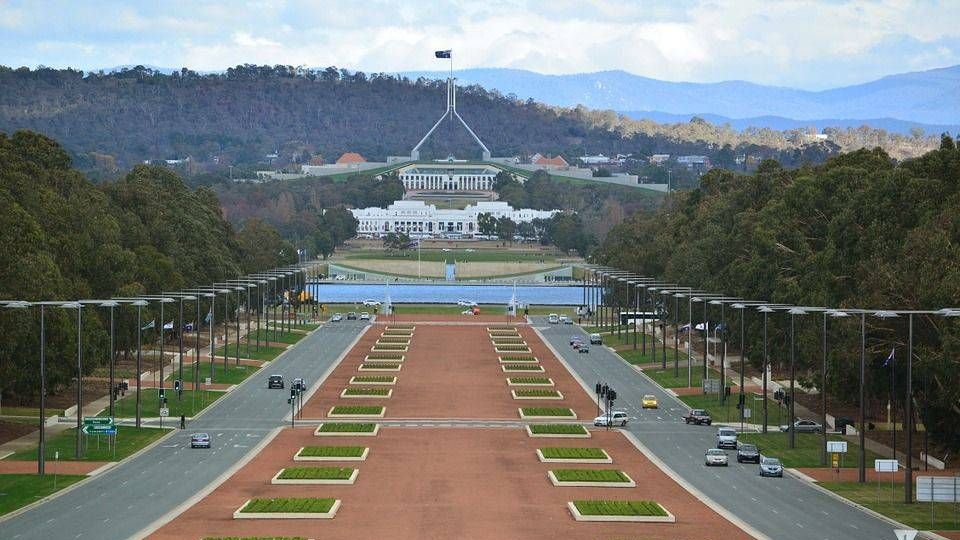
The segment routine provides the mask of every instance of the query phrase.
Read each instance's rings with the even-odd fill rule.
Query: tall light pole
[[[136,364],[137,368],[136,373],[136,398],[135,425],[139,430],[142,421],[141,410],[141,384],[142,362],[142,308],[148,305],[148,301],[140,299],[130,303],[137,308],[137,345]]]
[[[45,472],[45,361],[45,303],[40,302],[34,303],[23,301],[6,301],[0,303],[4,307],[12,309],[25,309],[35,305],[39,306],[40,322],[39,353],[40,383],[39,435],[38,456],[37,466],[38,468],[38,475],[43,476]]]
[[[99,306],[109,308],[110,314],[110,334],[109,375],[109,400],[108,413],[111,419],[114,418],[115,386],[115,338],[115,308],[120,305],[117,301],[110,300],[99,303]]]
[[[788,431],[789,437],[789,448],[793,450],[796,446],[795,419],[795,390],[796,368],[795,325],[795,317],[798,315],[802,316],[807,313],[803,308],[795,307],[787,310],[791,317],[790,364],[790,398]]]
[[[866,479],[865,466],[865,432],[866,428],[865,419],[865,322],[866,312],[861,312],[861,348],[859,372],[859,423],[858,427],[859,441],[860,445],[858,459],[858,483],[865,483]]]
[[[82,426],[83,422],[82,399],[82,305],[78,302],[67,302],[58,306],[65,309],[76,309],[77,313],[77,362],[76,367],[77,387],[76,391],[77,411],[75,449],[75,455],[78,459],[82,457]]]
[[[892,415],[892,433],[893,437],[892,444],[892,459],[896,460],[896,421],[897,417],[896,410],[896,359],[895,354],[891,353],[890,360],[891,385],[890,396],[888,403],[889,411]],[[873,316],[883,319],[896,318],[900,316],[894,311],[884,311],[876,311]]]
[[[775,311],[767,305],[762,305],[757,308],[763,315],[763,347],[762,370],[762,386],[763,400],[762,402],[763,412],[762,433],[766,434],[768,429],[768,396],[768,367],[769,363],[768,350],[768,314]]]
[[[823,354],[821,370],[821,424],[823,428],[821,432],[821,465],[827,465],[826,406],[826,395],[827,389],[826,384],[826,377],[829,352],[827,341],[828,337],[827,330],[827,321],[828,317],[837,319],[849,317],[849,314],[844,311],[838,310],[824,310],[823,329]]]

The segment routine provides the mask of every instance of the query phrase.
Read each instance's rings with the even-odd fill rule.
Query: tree
[[[493,217],[491,213],[479,213],[477,217],[478,228],[478,232],[482,235],[492,236],[497,234],[497,219]]]
[[[255,218],[246,222],[238,234],[238,241],[242,254],[242,267],[244,272],[251,273],[261,270],[294,264],[298,260],[295,247],[280,236],[276,229],[259,219]]]
[[[508,217],[505,216],[500,218],[496,219],[496,234],[499,239],[512,241],[515,234],[516,234],[517,224]]]

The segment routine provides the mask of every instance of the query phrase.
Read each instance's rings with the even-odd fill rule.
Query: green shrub
[[[335,406],[331,409],[330,414],[349,415],[377,415],[383,412],[384,406]]]
[[[333,498],[256,498],[250,500],[248,504],[240,511],[243,513],[326,513],[331,509],[335,501]]]
[[[661,505],[652,501],[630,501],[608,500],[579,500],[573,501],[575,506],[582,515],[609,516],[666,516],[667,514]]]
[[[349,480],[353,473],[354,468],[342,467],[291,467],[283,469],[278,478],[288,480]]]
[[[319,429],[320,432],[327,432],[346,433],[344,432],[368,433],[372,432],[376,429],[376,424],[370,423],[332,423],[326,422],[321,425]]]
[[[508,355],[500,356],[499,359],[505,362],[538,362],[537,358],[533,356],[524,356]]]
[[[398,361],[404,358],[404,354],[394,353],[384,353],[372,352],[366,356],[368,360],[394,360]]]
[[[504,364],[504,369],[507,371],[541,371],[541,368],[539,364]]]
[[[390,389],[384,388],[360,388],[353,387],[345,389],[344,393],[345,396],[385,396],[390,393]]]
[[[378,346],[382,344],[395,343],[403,344],[405,345],[409,344],[410,338],[401,337],[385,336],[378,339]]]
[[[395,370],[399,368],[400,364],[398,363],[389,363],[380,362],[376,363],[367,363],[361,364],[360,369],[388,369]]]
[[[518,389],[513,391],[517,397],[526,397],[533,398],[537,397],[542,398],[561,398],[560,394],[557,390],[537,389]]]
[[[552,447],[550,448],[541,448],[539,449],[544,458],[551,459],[593,459],[602,460],[608,457],[603,450],[596,448],[564,447]]]
[[[563,482],[629,482],[630,480],[622,471],[610,469],[600,469],[596,470],[586,469],[558,469],[552,471],[557,480]]]
[[[516,331],[516,327],[512,326],[505,326],[501,325],[499,326],[491,326],[487,327],[488,332],[489,331],[494,331],[511,330]]]
[[[396,377],[392,376],[353,376],[353,382],[358,383],[388,383],[396,381]]]
[[[525,345],[525,341],[519,337],[514,338],[512,337],[496,337],[491,340],[497,347],[501,347],[503,345]]]
[[[588,433],[587,429],[583,426],[578,424],[534,424],[529,426],[529,428],[533,434],[571,435],[575,434],[579,435]]]
[[[543,384],[547,385],[551,383],[550,379],[546,377],[509,377],[508,381],[513,384],[531,384],[529,385]]]
[[[569,408],[551,407],[525,407],[520,409],[524,416],[552,416],[573,417],[574,415],[573,411]]]
[[[377,342],[374,346],[376,350],[397,351],[402,351],[406,349],[408,345],[388,343],[383,343]]]
[[[356,446],[306,446],[297,454],[302,457],[358,457],[362,456],[366,447]]]
[[[412,331],[415,326],[411,324],[396,324],[390,325],[385,327],[385,331],[397,330]]]
[[[504,345],[496,345],[496,349],[501,351],[514,352],[531,352],[529,348],[525,345],[514,345],[506,344]]]

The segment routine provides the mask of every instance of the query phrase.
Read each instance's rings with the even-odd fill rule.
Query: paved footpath
[[[367,326],[357,322],[322,326],[268,366],[212,405],[203,415],[188,424],[188,430],[179,431],[159,444],[49,501],[0,522],[0,538],[7,540],[93,539],[98,540],[126,539],[135,536],[144,528],[209,486],[234,465],[242,460],[270,431],[284,424],[284,418],[289,415],[288,390],[267,390],[266,383],[268,375],[281,374],[288,380],[303,376],[312,390],[334,361],[344,353]],[[211,433],[213,445],[210,450],[189,448],[189,434],[200,431]]]
[[[586,339],[586,334],[577,326],[547,324],[544,317],[531,317],[531,323],[591,390],[595,382],[603,381],[616,389],[619,397],[614,408],[627,411],[633,418],[627,429],[680,477],[725,509],[772,539],[811,540],[838,540],[895,539],[893,525],[844,503],[801,480],[787,476],[783,478],[760,478],[756,464],[739,464],[732,460],[728,468],[708,469],[703,464],[703,451],[714,446],[716,428],[687,425],[680,422],[680,417],[687,409],[683,404],[604,347],[591,347],[590,354],[578,354],[569,345],[569,336],[576,334]],[[642,410],[639,405],[643,394],[655,394],[662,408],[654,410]]]

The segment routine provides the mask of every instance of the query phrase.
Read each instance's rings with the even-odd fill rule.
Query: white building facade
[[[494,187],[494,181],[499,169],[480,165],[459,164],[451,163],[449,164],[420,164],[402,168],[398,175],[407,191],[433,190],[442,191],[492,191]]]
[[[392,233],[403,232],[415,238],[432,237],[472,237],[478,233],[478,216],[485,212],[496,218],[507,217],[516,223],[529,222],[535,219],[548,219],[560,210],[545,211],[529,209],[515,209],[505,202],[479,202],[464,209],[439,209],[434,205],[427,205],[423,201],[409,200],[397,201],[385,208],[374,207],[350,210],[358,222],[357,234],[380,237]]]

